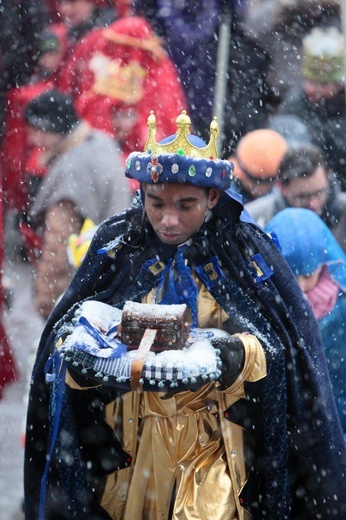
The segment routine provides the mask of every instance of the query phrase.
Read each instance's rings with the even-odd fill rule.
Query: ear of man
[[[221,195],[221,192],[215,188],[211,188],[208,193],[208,209],[212,209],[217,203],[218,202]]]

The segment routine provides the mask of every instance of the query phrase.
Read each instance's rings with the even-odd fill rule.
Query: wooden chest
[[[125,303],[122,313],[121,332],[121,341],[128,346],[128,350],[138,349],[141,340],[146,329],[153,329],[157,330],[156,336],[151,348],[153,352],[160,352],[164,350],[178,350],[183,348],[187,339],[189,332],[188,318],[189,314],[186,304],[176,305],[145,304],[129,301]]]

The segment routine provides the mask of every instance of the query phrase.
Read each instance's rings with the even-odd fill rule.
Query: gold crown
[[[153,154],[176,154],[184,156],[190,156],[198,158],[213,159],[218,159],[218,153],[216,143],[219,131],[216,116],[210,124],[210,138],[209,142],[205,147],[199,148],[191,143],[188,138],[191,121],[185,110],[183,110],[181,114],[176,118],[177,128],[176,137],[170,142],[166,144],[159,144],[155,139],[157,129],[156,118],[153,111],[151,111],[147,121],[149,129],[148,137],[143,151],[149,151]]]

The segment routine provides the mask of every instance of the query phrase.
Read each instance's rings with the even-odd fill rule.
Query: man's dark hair
[[[291,145],[283,157],[279,166],[278,179],[283,185],[287,186],[292,179],[299,177],[308,177],[312,175],[320,165],[326,172],[328,168],[325,156],[322,150],[318,146],[308,143],[298,145]]]

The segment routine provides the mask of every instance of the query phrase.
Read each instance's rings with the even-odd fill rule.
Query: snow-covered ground
[[[33,361],[34,350],[43,327],[43,322],[33,309],[32,302],[32,268],[30,264],[19,259],[14,253],[15,244],[10,240],[6,243],[7,257],[4,268],[6,275],[11,279],[13,286],[11,307],[5,310],[4,322],[21,377],[19,381],[7,387],[3,398],[0,402],[0,516],[2,520],[23,520],[22,508],[23,492],[23,458],[24,452],[22,444],[22,437],[24,429],[26,412],[27,384]]]

